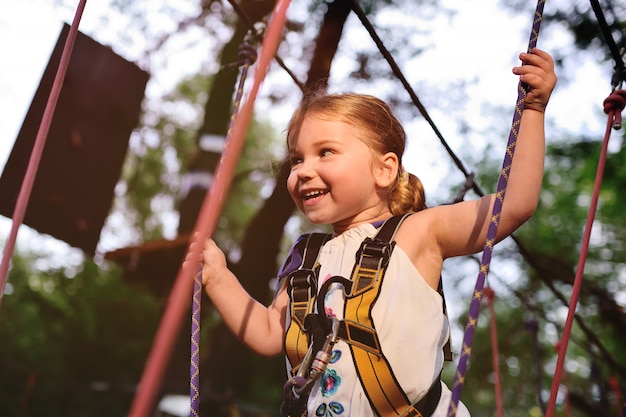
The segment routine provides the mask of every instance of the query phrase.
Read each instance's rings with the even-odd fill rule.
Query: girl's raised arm
[[[523,65],[513,68],[513,73],[519,75],[521,81],[529,86],[519,128],[515,151],[509,175],[504,202],[498,225],[497,237],[498,241],[508,236],[524,223],[535,211],[539,200],[543,176],[545,150],[544,113],[551,93],[556,83],[553,60],[548,53],[535,48],[531,53],[519,54]],[[428,242],[425,250],[429,252],[429,257],[437,262],[449,257],[472,254],[481,251],[485,244],[493,206],[496,196],[492,194],[477,200],[428,209],[420,224],[421,228],[427,227]],[[419,253],[419,247],[415,253]]]

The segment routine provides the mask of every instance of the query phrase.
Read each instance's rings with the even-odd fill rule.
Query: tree
[[[542,206],[536,216],[518,234],[516,242],[503,243],[497,252],[516,271],[513,281],[494,266],[490,275],[492,284],[500,284],[496,301],[505,404],[516,404],[506,412],[524,415],[541,412],[536,392],[541,384],[545,404],[563,314],[574,271],[598,149],[596,144],[576,138],[564,138],[563,145],[551,149]],[[192,112],[158,112],[169,107],[150,104],[146,106],[145,123],[139,130],[121,187],[126,190],[126,199],[120,198],[118,209],[136,231],[135,243],[161,238],[165,229],[163,214],[173,211],[180,180],[177,173],[198,168],[212,173],[217,156],[194,151],[203,134],[225,135],[237,71],[212,71],[216,76],[191,76],[159,104],[183,106]],[[602,414],[615,403],[608,388],[609,370],[623,381],[623,312],[623,225],[621,197],[623,156],[621,151],[611,154],[595,228],[601,231],[591,251],[577,322],[568,359],[568,379],[574,411],[580,415]],[[293,211],[280,178],[270,179],[270,170],[259,169],[255,159],[270,160],[277,166],[282,156],[255,156],[261,145],[245,156],[235,185],[216,236],[230,255],[231,264],[256,298],[270,300],[269,280],[276,272],[278,253],[284,249],[283,235],[298,234],[298,228],[284,228]],[[202,374],[219,400],[251,401],[276,407],[284,377],[280,359],[270,363],[247,354],[213,318],[208,338],[209,354]],[[306,20],[289,22],[289,34],[279,51],[303,78],[308,73],[306,89],[327,78],[348,14],[345,2],[321,3],[312,2]],[[463,399],[475,414],[491,413],[495,405],[486,318],[487,313],[482,314]],[[215,2],[203,2],[194,16],[184,18],[174,6],[163,4],[179,32],[199,25],[216,37],[222,21],[237,22],[229,33],[231,41],[220,54],[220,64],[232,62],[247,27],[232,11]],[[376,52],[360,52],[350,55],[352,74],[341,79],[352,86],[376,88],[402,112],[413,111]],[[571,25],[581,46],[598,45],[598,32],[588,8],[562,8],[545,18]],[[437,2],[394,2],[366,10],[371,19],[381,12],[397,8],[406,15],[435,15]],[[427,48],[423,44],[411,49],[399,32],[416,30],[398,25],[378,29],[394,35],[384,36],[394,55],[404,59]],[[495,178],[482,172],[499,172],[495,163],[464,155],[477,169],[480,184],[495,184]],[[181,203],[180,234],[190,230],[198,200]],[[255,21],[268,12],[269,2],[244,2],[241,7],[250,9]],[[293,86],[284,91],[277,87],[269,97],[277,104],[296,95]],[[258,187],[244,181],[248,172],[263,173],[261,183],[269,191],[260,196]],[[467,262],[475,270],[476,258],[451,262],[452,268],[467,270]],[[156,51],[176,34],[157,33]],[[451,272],[443,275],[448,288],[456,288],[456,277]],[[473,133],[470,121],[460,120],[461,134]],[[537,323],[537,351],[534,347],[533,332],[520,330]],[[133,16],[134,2],[120,2],[119,6]],[[556,56],[558,62],[566,65],[574,56]],[[174,154],[176,164],[161,163]],[[155,34],[144,19],[142,24],[149,34]],[[504,132],[504,127],[496,124],[489,129]],[[447,366],[445,377],[451,378],[452,364]],[[222,50],[222,43],[213,47],[214,55]],[[461,341],[453,338],[453,346],[458,350]],[[188,121],[181,114],[194,114]],[[459,317],[459,326],[463,326],[465,317]],[[166,207],[157,212],[153,207]],[[261,122],[256,128],[265,129]],[[167,281],[162,291],[167,292]]]
[[[156,300],[144,291],[133,289],[122,282],[119,269],[105,270],[90,261],[75,265],[67,264],[63,267],[54,266],[54,261],[33,253],[22,253],[15,256],[10,276],[11,290],[4,300],[0,317],[0,365],[3,371],[0,375],[0,414],[8,416],[63,415],[110,416],[124,414],[133,395],[132,389],[156,327],[159,312]]]

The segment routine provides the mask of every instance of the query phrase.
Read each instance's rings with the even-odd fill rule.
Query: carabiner
[[[332,354],[332,349],[338,338],[339,328],[339,320],[335,317],[330,317],[331,325],[331,332],[328,334],[322,347],[317,353],[310,365],[310,372],[305,384],[301,387],[293,386],[294,393],[299,396],[306,395],[309,393],[315,383],[325,371],[330,361]],[[298,372],[298,376],[304,376],[300,374],[306,372],[309,366],[308,363],[306,368],[304,367],[305,361],[311,360],[311,349],[309,349]]]

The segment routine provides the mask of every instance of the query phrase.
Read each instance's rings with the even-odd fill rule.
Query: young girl
[[[442,348],[448,339],[449,329],[438,288],[443,262],[446,258],[477,253],[484,248],[494,198],[492,194],[477,200],[426,208],[423,189],[419,179],[403,169],[402,158],[405,147],[405,132],[387,105],[373,96],[339,94],[310,97],[298,108],[288,125],[287,142],[292,168],[286,184],[296,205],[313,224],[332,224],[333,236],[320,250],[317,290],[331,277],[350,277],[355,264],[355,255],[364,239],[373,237],[382,222],[395,215],[412,212],[400,225],[382,286],[371,307],[371,321],[381,348],[373,360],[384,360],[390,370],[390,380],[399,385],[409,405],[401,415],[419,415],[410,406],[435,391],[435,403],[426,410],[416,408],[424,417],[447,415],[451,391],[439,380],[444,358]],[[523,65],[512,70],[529,87],[497,234],[498,241],[511,234],[532,215],[537,206],[542,182],[544,158],[544,111],[556,82],[552,58],[544,51],[536,49],[519,55]],[[261,355],[272,356],[283,352],[286,332],[290,322],[290,296],[285,285],[278,291],[271,305],[267,307],[252,299],[229,270],[222,252],[210,238],[203,246],[202,281],[206,292],[230,329],[251,349]],[[387,382],[378,380],[380,392],[372,394],[370,371],[359,370],[349,343],[340,338],[333,345],[328,367],[311,388],[304,416],[373,416],[387,413],[378,409],[375,395],[386,396]],[[341,321],[345,315],[346,291],[341,284],[333,283],[323,295],[323,315]],[[467,409],[460,403],[456,416],[469,416]],[[283,269],[282,278],[292,271]]]

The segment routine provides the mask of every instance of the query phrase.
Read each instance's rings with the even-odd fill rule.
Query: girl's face
[[[358,136],[359,132],[357,128],[342,121],[323,119],[314,114],[305,116],[297,141],[290,146],[291,171],[287,181],[288,190],[296,205],[313,224],[333,224],[336,233],[340,233],[358,224],[383,219],[390,215],[386,198],[387,177],[397,174],[397,158],[391,157],[396,161],[395,172],[390,172],[383,156],[375,160],[371,150]]]

